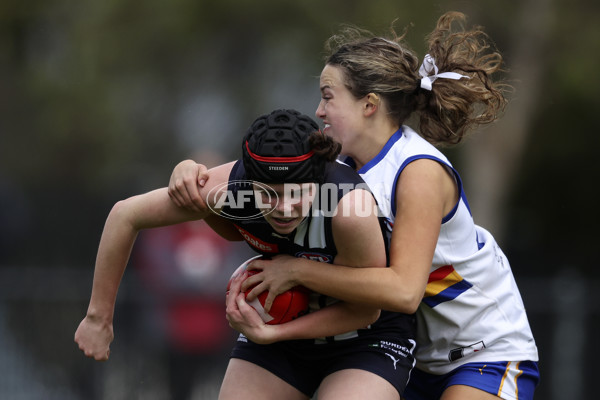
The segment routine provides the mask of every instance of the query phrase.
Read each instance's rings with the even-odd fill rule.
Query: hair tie
[[[424,58],[423,62],[420,67],[419,72],[420,76],[422,77],[420,81],[420,87],[426,90],[431,91],[433,82],[438,78],[443,78],[457,80],[464,78],[470,79],[470,77],[468,76],[453,72],[448,72],[438,73],[438,68],[433,57],[429,54],[426,54]]]

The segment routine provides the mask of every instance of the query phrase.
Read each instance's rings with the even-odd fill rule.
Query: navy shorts
[[[467,363],[444,375],[435,375],[414,369],[408,386],[403,396],[408,400],[438,400],[446,388],[453,385],[464,385],[474,387],[507,400],[532,400],[535,388],[540,378],[537,363],[530,361],[520,362],[487,362]]]
[[[315,344],[314,340],[285,341],[266,345],[255,344],[241,334],[232,352],[232,357],[245,360],[264,368],[296,388],[307,396],[312,397],[324,378],[337,371],[348,369],[358,369],[371,372],[390,382],[402,396],[415,362],[414,356],[415,344],[414,340],[401,338],[397,336],[368,335],[339,341]]]

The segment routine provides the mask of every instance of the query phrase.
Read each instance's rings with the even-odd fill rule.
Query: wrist
[[[302,259],[298,258],[291,261],[290,264],[289,278],[293,286],[300,286],[304,284],[302,275],[301,271],[303,263],[302,264]]]
[[[265,324],[257,330],[252,330],[250,331],[238,330],[254,343],[262,345],[266,345],[283,340],[285,340],[278,337],[278,325],[269,325]]]
[[[279,325],[265,325],[264,331],[267,333],[263,338],[264,340],[264,344],[270,344],[281,341],[288,340],[284,335],[285,333],[285,329],[283,329],[285,324],[281,324]]]
[[[92,307],[90,306],[87,311],[86,318],[92,322],[109,325],[113,324],[112,323],[113,317],[113,313],[99,308]]]

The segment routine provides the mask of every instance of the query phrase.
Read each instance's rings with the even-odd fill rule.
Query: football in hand
[[[305,288],[301,286],[297,286],[277,296],[274,301],[268,314],[264,309],[264,305],[269,291],[262,292],[254,301],[248,302],[259,314],[266,324],[273,325],[285,323],[297,318],[307,313],[309,304],[309,291]],[[262,256],[256,256],[241,264],[232,275],[227,286],[227,293],[229,292],[231,281],[240,274],[244,272],[251,261],[261,257]],[[250,277],[259,271],[248,271]],[[246,297],[251,290],[252,287],[245,291]]]

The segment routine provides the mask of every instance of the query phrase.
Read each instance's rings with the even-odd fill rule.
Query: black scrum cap
[[[242,144],[243,160],[245,170],[249,179],[267,183],[283,183],[322,182],[325,160],[314,153],[310,147],[309,140],[310,134],[319,130],[316,122],[309,117],[297,111],[280,109],[256,119],[248,130]]]

